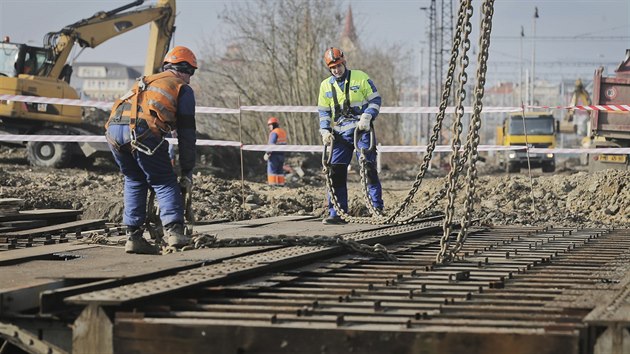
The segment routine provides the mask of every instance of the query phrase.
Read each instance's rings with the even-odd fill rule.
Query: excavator
[[[73,23],[56,32],[51,32],[45,35],[43,48],[17,43],[11,43],[8,37],[0,44],[0,94],[37,96],[54,98],[79,99],[78,93],[69,85],[73,67],[67,62],[73,47],[77,44],[82,48],[94,48],[107,40],[151,22],[144,76],[157,73],[160,69],[175,29],[174,25],[176,8],[175,0],[158,0],[155,6],[137,7],[143,4],[145,0],[138,0],[110,11],[100,11],[92,16]],[[0,133],[12,134],[65,135],[80,135],[93,134],[83,124],[83,111],[81,107],[55,104],[30,103],[0,100]],[[104,148],[88,143],[71,143],[31,141],[26,144],[28,160],[34,166],[61,168],[77,161],[77,156],[87,160],[96,152]]]

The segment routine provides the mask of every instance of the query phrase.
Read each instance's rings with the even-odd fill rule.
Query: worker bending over
[[[167,53],[163,63],[163,72],[140,78],[129,92],[115,102],[109,119],[106,125],[107,139],[115,160],[124,176],[124,207],[123,222],[127,227],[127,241],[124,248],[127,253],[152,254],[158,251],[143,236],[147,207],[147,194],[150,186],[155,192],[160,211],[160,217],[164,230],[164,239],[169,246],[180,247],[190,243],[190,237],[184,234],[184,206],[182,190],[190,191],[196,151],[195,97],[193,89],[189,85],[191,77],[197,68],[197,61],[193,52],[186,47],[178,46]],[[177,134],[181,177],[178,185],[177,176],[171,164],[168,144],[164,137],[176,128]]]

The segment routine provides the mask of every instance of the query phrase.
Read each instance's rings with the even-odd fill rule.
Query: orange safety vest
[[[128,122],[132,129],[134,129],[138,119],[144,119],[147,123],[152,133],[157,136],[170,132],[176,125],[177,120],[176,116],[179,92],[186,83],[169,70],[164,72],[142,77],[138,79],[130,91],[119,99],[115,101],[109,118],[105,126],[107,128],[114,120],[118,124]]]
[[[272,133],[276,133],[277,135],[276,145],[286,145],[287,143],[287,134],[285,130],[279,127],[274,129],[270,132],[270,136]]]

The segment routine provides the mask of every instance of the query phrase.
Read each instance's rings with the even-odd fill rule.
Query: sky
[[[552,75],[562,69],[577,67],[592,74],[598,63],[619,63],[624,58],[626,49],[630,49],[630,0],[496,0],[492,31],[490,54],[491,62],[495,63],[489,73],[499,76],[511,76],[516,69],[533,70],[542,75],[547,71]],[[336,0],[342,10],[351,5],[361,44],[368,47],[398,43],[413,54],[413,73],[428,61],[420,58],[421,49],[428,53],[427,38],[428,12],[420,8],[429,6],[429,0]],[[76,0],[0,0],[0,36],[10,35],[12,41],[40,46],[46,32],[59,30],[65,26],[100,11],[111,10],[132,1]],[[197,52],[201,50],[207,38],[221,32],[223,27],[217,15],[233,1],[213,0],[177,0],[177,10],[175,44],[187,46]],[[144,65],[149,30],[146,26],[114,38],[93,49],[85,49],[77,59],[78,62],[105,61],[133,65]],[[475,12],[472,28],[478,28],[479,0],[474,0]],[[537,6],[539,17],[534,20],[534,11]],[[532,68],[531,59],[535,58],[536,66]],[[521,40],[521,26],[525,35]],[[476,47],[476,30],[473,42]],[[146,0],[145,5],[154,3]]]

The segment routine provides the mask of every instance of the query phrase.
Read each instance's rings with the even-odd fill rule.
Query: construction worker
[[[109,119],[106,125],[108,142],[114,157],[124,177],[124,207],[123,222],[127,227],[127,241],[124,248],[127,253],[152,254],[158,251],[143,237],[147,206],[147,194],[150,186],[155,192],[159,207],[161,221],[164,226],[164,239],[169,246],[180,247],[190,243],[190,237],[184,234],[184,206],[182,190],[190,191],[196,151],[195,95],[193,89],[188,85],[197,67],[196,57],[190,49],[182,46],[177,46],[167,53],[163,62],[163,72],[139,78],[131,90],[115,102]],[[169,145],[165,138],[168,133],[176,129],[177,135],[181,175],[179,184],[169,156]]]
[[[351,161],[354,148],[354,135],[355,129],[360,129],[357,145],[359,149],[367,149],[370,144],[370,131],[373,127],[373,121],[378,115],[381,105],[381,97],[373,82],[364,71],[347,69],[344,54],[340,49],[332,47],[324,52],[324,61],[332,75],[321,82],[319,93],[318,104],[320,131],[324,145],[333,144],[331,159],[331,176],[336,198],[343,210],[348,211],[347,175],[348,167]],[[368,151],[366,155],[368,172],[367,177],[368,190],[373,206],[378,210],[383,210],[382,191],[376,168],[376,151]],[[329,194],[328,198],[329,216],[323,220],[323,224],[341,224],[346,223],[339,216],[334,208]]]
[[[284,168],[285,152],[277,151],[272,152],[270,151],[265,153],[264,160],[267,161],[267,180],[269,185],[274,186],[284,186],[285,182]],[[287,134],[285,130],[279,127],[279,120],[275,117],[270,117],[267,122],[268,127],[270,132],[268,142],[269,145],[287,145]]]

